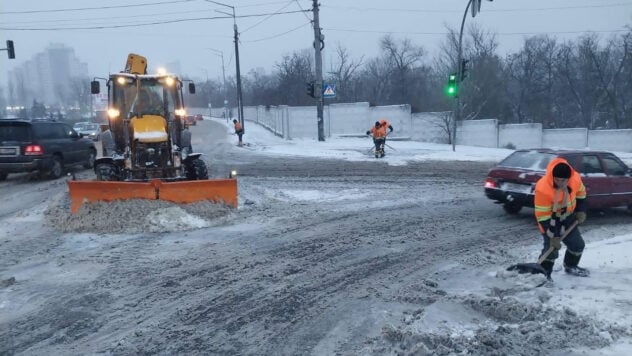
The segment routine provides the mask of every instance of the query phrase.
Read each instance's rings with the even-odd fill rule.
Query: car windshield
[[[499,163],[499,166],[532,170],[544,171],[551,160],[558,156],[554,154],[532,151],[516,151]]]
[[[98,129],[98,125],[94,124],[89,124],[84,127],[84,130],[87,130],[94,131]]]

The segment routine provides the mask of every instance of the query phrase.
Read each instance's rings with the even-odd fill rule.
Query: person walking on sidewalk
[[[242,146],[243,144],[242,138],[243,134],[243,128],[240,122],[235,119],[233,119],[235,134],[239,135],[238,136],[238,146]]]
[[[379,121],[376,121],[374,126],[366,132],[366,135],[370,135],[372,134],[375,147],[375,158],[379,158],[384,157],[384,148],[386,133],[386,128],[381,125]]]
[[[578,266],[585,246],[579,227],[575,227],[561,242],[561,238],[570,227],[575,220],[581,225],[586,219],[586,189],[579,174],[568,163],[565,159],[559,157],[554,159],[548,164],[545,175],[536,183],[534,203],[535,215],[543,240],[543,247],[540,257],[553,245],[554,250],[541,264],[550,279],[554,264],[561,246],[562,241],[567,246],[563,263],[565,272],[572,275],[581,276],[589,276],[589,270]]]

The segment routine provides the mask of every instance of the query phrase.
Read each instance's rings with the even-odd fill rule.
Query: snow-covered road
[[[631,351],[632,321],[632,264],[626,251],[631,251],[630,216],[623,208],[591,215],[582,230],[588,243],[584,264],[593,270],[593,277],[579,280],[555,271],[555,284],[536,289],[543,277],[516,275],[503,270],[511,264],[536,260],[539,239],[530,209],[515,216],[506,216],[501,208],[485,198],[481,186],[487,170],[510,151],[457,148],[393,140],[386,158],[377,161],[366,153],[370,140],[357,138],[333,139],[326,142],[284,141],[255,125],[247,123],[244,148],[234,146],[236,139],[221,120],[205,120],[192,128],[194,150],[204,152],[213,176],[226,176],[232,168],[239,171],[239,208],[233,211],[206,203],[182,207],[143,201],[98,205],[75,216],[69,215],[65,181],[32,181],[23,175],[12,175],[0,188],[0,290],[0,354],[196,354],[265,355],[514,354],[625,354]],[[93,177],[90,171],[81,171],[79,177]]]

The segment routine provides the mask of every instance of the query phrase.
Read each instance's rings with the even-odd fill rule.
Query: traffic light
[[[314,91],[314,82],[310,82],[306,83],[306,89],[307,95],[313,98],[315,98]]]
[[[457,74],[455,73],[450,73],[448,83],[446,89],[446,95],[450,97],[454,97],[457,95],[458,91],[458,87]]]
[[[15,57],[14,45],[12,40],[7,40],[6,42],[8,54],[8,58],[10,59],[14,59]]]
[[[461,74],[460,81],[463,81],[467,76],[468,66],[469,60],[467,59],[462,59],[461,66]]]

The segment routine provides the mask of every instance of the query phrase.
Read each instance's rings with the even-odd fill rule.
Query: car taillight
[[[495,180],[492,178],[487,178],[484,183],[484,188],[496,188],[498,187],[497,184],[496,180]]]
[[[25,155],[42,155],[43,153],[42,147],[39,145],[29,145],[25,147],[24,152]]]

